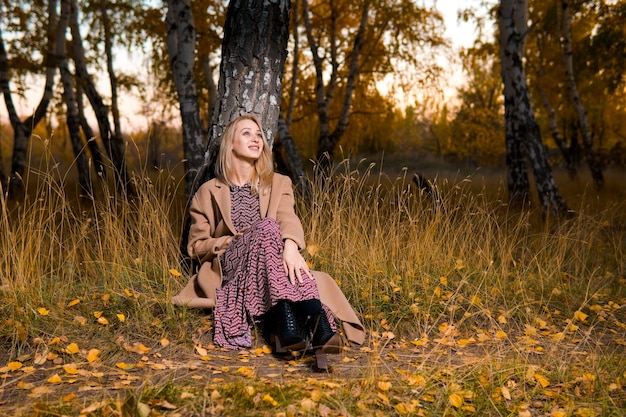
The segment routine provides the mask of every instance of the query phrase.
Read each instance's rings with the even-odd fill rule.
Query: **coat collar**
[[[233,223],[231,215],[231,210],[230,189],[227,184],[216,178],[214,181],[212,188],[212,192],[214,195],[225,223],[234,235],[237,231]],[[261,218],[267,217],[268,209],[269,209],[270,195],[271,194],[269,190],[262,190],[259,197]]]

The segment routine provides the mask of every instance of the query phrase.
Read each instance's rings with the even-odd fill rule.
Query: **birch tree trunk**
[[[604,180],[601,163],[593,148],[593,137],[589,125],[585,108],[579,95],[574,73],[573,60],[573,55],[571,41],[571,15],[570,11],[569,0],[561,0],[561,7],[562,12],[561,21],[561,54],[566,76],[566,85],[571,103],[575,110],[578,118],[578,126],[581,132],[585,156],[593,179],[597,188],[601,188],[604,184]]]
[[[195,184],[197,176],[202,164],[206,139],[204,127],[201,121],[197,90],[194,75],[194,70],[196,39],[196,34],[191,7],[189,0],[167,0],[168,7],[166,19],[167,23],[167,44],[174,83],[178,95],[183,134],[183,148],[185,164],[185,178],[186,194],[190,197],[197,188]]]
[[[15,197],[24,191],[23,177],[26,167],[28,143],[33,130],[45,116],[50,102],[52,98],[57,68],[56,57],[56,49],[58,45],[64,38],[65,28],[57,29],[58,14],[56,10],[58,4],[56,0],[50,0],[48,4],[47,51],[44,62],[45,68],[45,83],[43,95],[33,114],[23,121],[19,117],[11,94],[7,52],[4,45],[2,31],[0,27],[0,86],[8,112],[9,120],[14,132],[14,141],[11,168],[8,180],[8,193],[9,197]]]
[[[569,177],[572,179],[577,176],[577,166],[574,162],[572,151],[565,138],[561,134],[557,122],[557,115],[542,85],[541,80],[545,76],[544,65],[544,41],[540,34],[537,41],[537,46],[538,62],[537,73],[538,83],[537,87],[543,104],[548,115],[549,126],[551,135],[559,150],[565,162]]]
[[[310,194],[310,189],[309,185],[301,158],[298,152],[293,138],[286,122],[282,117],[279,117],[278,124],[278,133],[279,141],[284,149],[287,157],[287,162],[290,177],[295,185],[302,195],[308,198]]]
[[[315,90],[318,110],[318,117],[320,124],[320,134],[318,142],[317,159],[320,166],[320,173],[328,173],[331,165],[335,148],[348,126],[354,89],[359,73],[359,61],[364,40],[370,3],[365,1],[361,15],[359,26],[355,35],[346,81],[345,92],[338,121],[335,128],[331,133],[330,124],[329,109],[338,85],[338,72],[340,63],[337,58],[337,46],[336,28],[332,27],[330,39],[331,70],[328,84],[324,86],[324,71],[322,59],[318,52],[318,44],[313,34],[313,29],[309,14],[308,1],[302,0],[303,10],[303,18],[310,49],[313,59],[316,75],[316,86]],[[331,6],[331,14],[336,12]]]
[[[111,112],[113,123],[112,142],[118,146],[122,145],[122,155],[125,155],[125,143],[122,135],[118,97],[118,83],[116,74],[113,63],[113,34],[111,28],[111,22],[108,14],[109,0],[101,0],[100,4],[104,34],[104,41],[107,66],[107,71],[109,78],[111,93]],[[125,157],[123,161],[125,166]]]
[[[122,138],[114,135],[109,120],[109,110],[96,88],[92,78],[88,72],[82,38],[79,28],[78,15],[78,8],[76,0],[68,0],[71,4],[70,25],[72,36],[73,55],[76,73],[77,82],[81,82],[81,86],[91,105],[97,120],[100,135],[107,153],[113,164],[115,179],[118,190],[127,195],[135,195],[127,171],[125,153],[125,144]]]
[[[62,40],[59,39],[57,59],[63,87],[63,98],[66,105],[66,120],[70,138],[75,157],[75,161],[78,172],[78,178],[81,191],[81,197],[89,197],[93,196],[93,187],[89,172],[89,166],[88,159],[84,152],[85,146],[80,131],[80,120],[78,106],[74,89],[73,76],[69,69],[68,60],[66,56],[65,39],[65,31],[70,22],[73,5],[73,0],[61,0],[61,14],[59,22],[59,33],[63,33]]]
[[[102,179],[106,178],[105,158],[96,140],[96,135],[85,116],[85,111],[83,97],[84,93],[79,83],[76,87],[76,98],[79,116],[80,125],[90,151],[97,175]]]
[[[498,15],[500,34],[500,44],[502,75],[504,90],[508,180],[509,199],[512,203],[527,202],[530,196],[528,178],[525,166],[525,158],[531,163],[539,200],[545,213],[559,215],[567,213],[568,209],[555,183],[545,148],[541,140],[540,133],[531,104],[529,91],[523,66],[523,50],[527,29],[526,24],[527,0],[501,0]]]
[[[231,0],[228,7],[224,29],[217,101],[209,129],[209,142],[204,155],[205,170],[197,186],[214,176],[215,159],[219,149],[221,136],[227,123],[241,114],[250,113],[257,115],[260,119],[271,147],[276,134],[282,94],[282,78],[287,52],[287,44],[289,33],[289,19],[291,3],[287,0],[256,1],[252,0]]]

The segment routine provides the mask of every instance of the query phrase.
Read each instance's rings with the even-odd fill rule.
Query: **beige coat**
[[[173,304],[199,308],[215,308],[215,290],[221,286],[222,278],[219,255],[224,251],[219,249],[225,240],[236,233],[231,217],[230,187],[216,178],[202,185],[192,199],[190,210],[191,224],[187,249],[190,256],[199,261],[201,265],[197,274],[193,275],[190,280],[180,293],[172,298]],[[301,223],[295,212],[292,182],[288,177],[278,174],[274,174],[271,190],[260,193],[260,209],[262,218],[270,217],[276,220],[280,227],[283,240],[288,238],[293,240],[301,250],[305,248],[304,233]],[[360,344],[364,342],[364,329],[352,307],[336,283],[328,274],[318,271],[312,271],[318,287],[321,302],[328,307],[342,324],[346,336],[350,341]]]

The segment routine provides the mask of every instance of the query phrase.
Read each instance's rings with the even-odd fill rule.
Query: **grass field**
[[[48,416],[159,416],[243,415],[252,416],[488,415],[543,416],[622,416],[626,407],[626,264],[624,250],[626,235],[624,170],[607,171],[607,187],[596,192],[584,177],[573,181],[558,177],[560,188],[575,214],[569,219],[545,219],[536,206],[523,210],[508,208],[502,174],[495,171],[440,169],[433,165],[422,169],[436,183],[442,204],[435,204],[411,184],[412,171],[345,161],[337,167],[333,181],[312,184],[312,200],[297,200],[309,244],[306,255],[313,267],[333,275],[365,323],[369,335],[363,346],[352,346],[332,358],[334,373],[313,373],[309,357],[275,358],[260,341],[251,351],[231,352],[214,348],[210,339],[211,319],[206,312],[173,307],[168,301],[189,279],[179,265],[179,241],[183,216],[182,183],[172,172],[146,173],[136,176],[138,196],[131,201],[121,199],[102,184],[95,199],[78,205],[67,174],[45,163],[28,175],[29,194],[22,202],[0,200],[0,407],[3,415]]]

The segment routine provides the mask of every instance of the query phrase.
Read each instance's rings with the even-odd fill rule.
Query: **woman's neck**
[[[254,165],[241,161],[237,162],[233,161],[234,163],[230,178],[229,177],[230,182],[234,185],[241,186],[251,182],[254,172]]]

